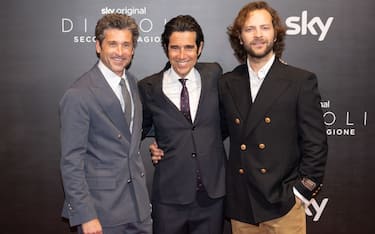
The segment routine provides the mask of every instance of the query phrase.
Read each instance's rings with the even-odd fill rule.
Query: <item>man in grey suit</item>
[[[139,81],[140,92],[143,104],[143,134],[146,135],[153,126],[157,143],[164,152],[163,158],[155,158],[158,162],[155,166],[152,194],[153,209],[152,214],[155,234],[215,234],[222,233],[223,219],[223,197],[225,193],[224,172],[225,154],[221,136],[218,94],[218,80],[222,73],[221,67],[215,63],[196,63],[203,49],[203,34],[201,28],[194,18],[188,15],[181,15],[172,19],[166,24],[162,37],[162,44],[169,61],[165,69],[158,73]]]
[[[78,232],[87,234],[94,233],[116,234],[121,233],[152,233],[152,225],[148,192],[146,187],[144,167],[139,151],[141,136],[142,115],[136,80],[126,69],[131,62],[139,33],[137,24],[131,17],[119,14],[109,14],[101,18],[98,22],[95,29],[96,43],[96,52],[99,58],[98,63],[90,70],[82,76],[67,90],[60,103],[61,133],[61,171],[65,195],[65,202],[63,208],[63,217],[68,218],[72,227],[78,225]]]

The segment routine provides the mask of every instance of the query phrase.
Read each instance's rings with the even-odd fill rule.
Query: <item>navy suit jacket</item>
[[[129,83],[134,104],[134,116],[132,134],[127,126],[120,102],[96,65],[75,82],[67,91],[61,100],[60,105],[61,133],[61,171],[65,194],[65,202],[63,208],[63,216],[69,219],[72,226],[86,222],[97,217],[103,226],[111,226],[131,222],[142,221],[150,215],[150,206],[148,192],[146,187],[144,167],[139,151],[141,137],[142,111],[135,78],[131,74],[126,73]]]
[[[200,74],[202,87],[197,111],[195,119],[193,123],[189,122],[174,104],[167,97],[162,90],[163,71],[146,78],[139,82],[139,88],[143,106],[143,133],[145,137],[152,127],[154,128],[155,137],[159,147],[164,151],[164,157],[155,167],[152,191],[152,200],[162,203],[173,204],[189,204],[195,200],[196,192],[196,170],[200,168],[203,184],[210,198],[219,198],[224,196],[225,192],[225,153],[221,133],[218,94],[218,80],[222,74],[222,69],[217,63],[197,63],[196,68]]]
[[[254,224],[280,217],[288,212],[296,202],[293,192],[294,185],[305,198],[309,199],[319,191],[322,183],[328,148],[322,110],[320,106],[320,95],[318,89],[316,77],[313,73],[283,64],[277,58],[264,80],[254,102],[251,101],[249,77],[247,64],[243,64],[224,75],[220,82],[220,101],[230,139],[230,151],[226,177],[227,191],[226,213],[228,217],[241,221]],[[314,183],[307,187],[301,182],[304,177]]]

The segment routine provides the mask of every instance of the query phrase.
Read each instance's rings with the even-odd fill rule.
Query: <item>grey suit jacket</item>
[[[316,77],[313,73],[284,64],[276,59],[266,77],[253,104],[251,100],[248,68],[246,64],[240,65],[231,72],[225,74],[220,81],[220,97],[230,137],[230,152],[227,170],[227,201],[226,212],[228,217],[244,222],[257,223],[280,217],[288,212],[295,203],[295,197],[292,190],[295,186],[301,194],[308,199],[315,195],[320,189],[323,178],[328,149],[322,110],[320,106],[320,97]],[[308,178],[312,183],[307,187],[302,182],[302,178]]]
[[[196,190],[196,169],[200,169],[203,183],[208,194],[212,198],[219,198],[224,196],[225,192],[225,185],[224,181],[225,173],[225,153],[221,133],[218,94],[218,80],[222,74],[221,68],[218,64],[210,63],[198,63],[195,68],[200,72],[202,87],[197,112],[194,123],[189,122],[172,102],[168,98],[162,91],[162,87],[163,71],[144,79],[139,82],[139,86],[143,104],[144,128],[143,134],[147,134],[152,125],[155,131],[155,135],[158,145],[164,152],[164,158],[156,165],[154,175],[152,193],[152,200],[162,203],[175,204],[189,204],[195,200]]]
[[[110,226],[143,220],[150,215],[150,209],[148,192],[146,187],[144,167],[139,150],[141,136],[142,114],[139,96],[135,78],[131,74],[126,73],[132,93],[134,104],[134,114],[132,134],[126,124],[120,103],[97,66],[94,67],[75,82],[66,92],[60,102],[61,140],[61,161],[60,165],[65,195],[65,202],[63,208],[63,216],[69,219],[72,226],[80,224],[98,217],[103,226]]]

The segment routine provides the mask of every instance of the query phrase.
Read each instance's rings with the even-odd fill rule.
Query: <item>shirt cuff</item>
[[[308,207],[310,205],[310,201],[308,200],[302,195],[298,191],[295,187],[293,187],[293,191],[294,195],[298,198],[304,203],[305,207]]]

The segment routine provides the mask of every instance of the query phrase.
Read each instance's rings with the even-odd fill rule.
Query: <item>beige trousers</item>
[[[290,211],[285,215],[279,218],[259,223],[259,226],[241,222],[233,219],[231,219],[232,230],[232,234],[306,234],[306,216],[304,207],[302,201],[296,198],[296,203]]]

